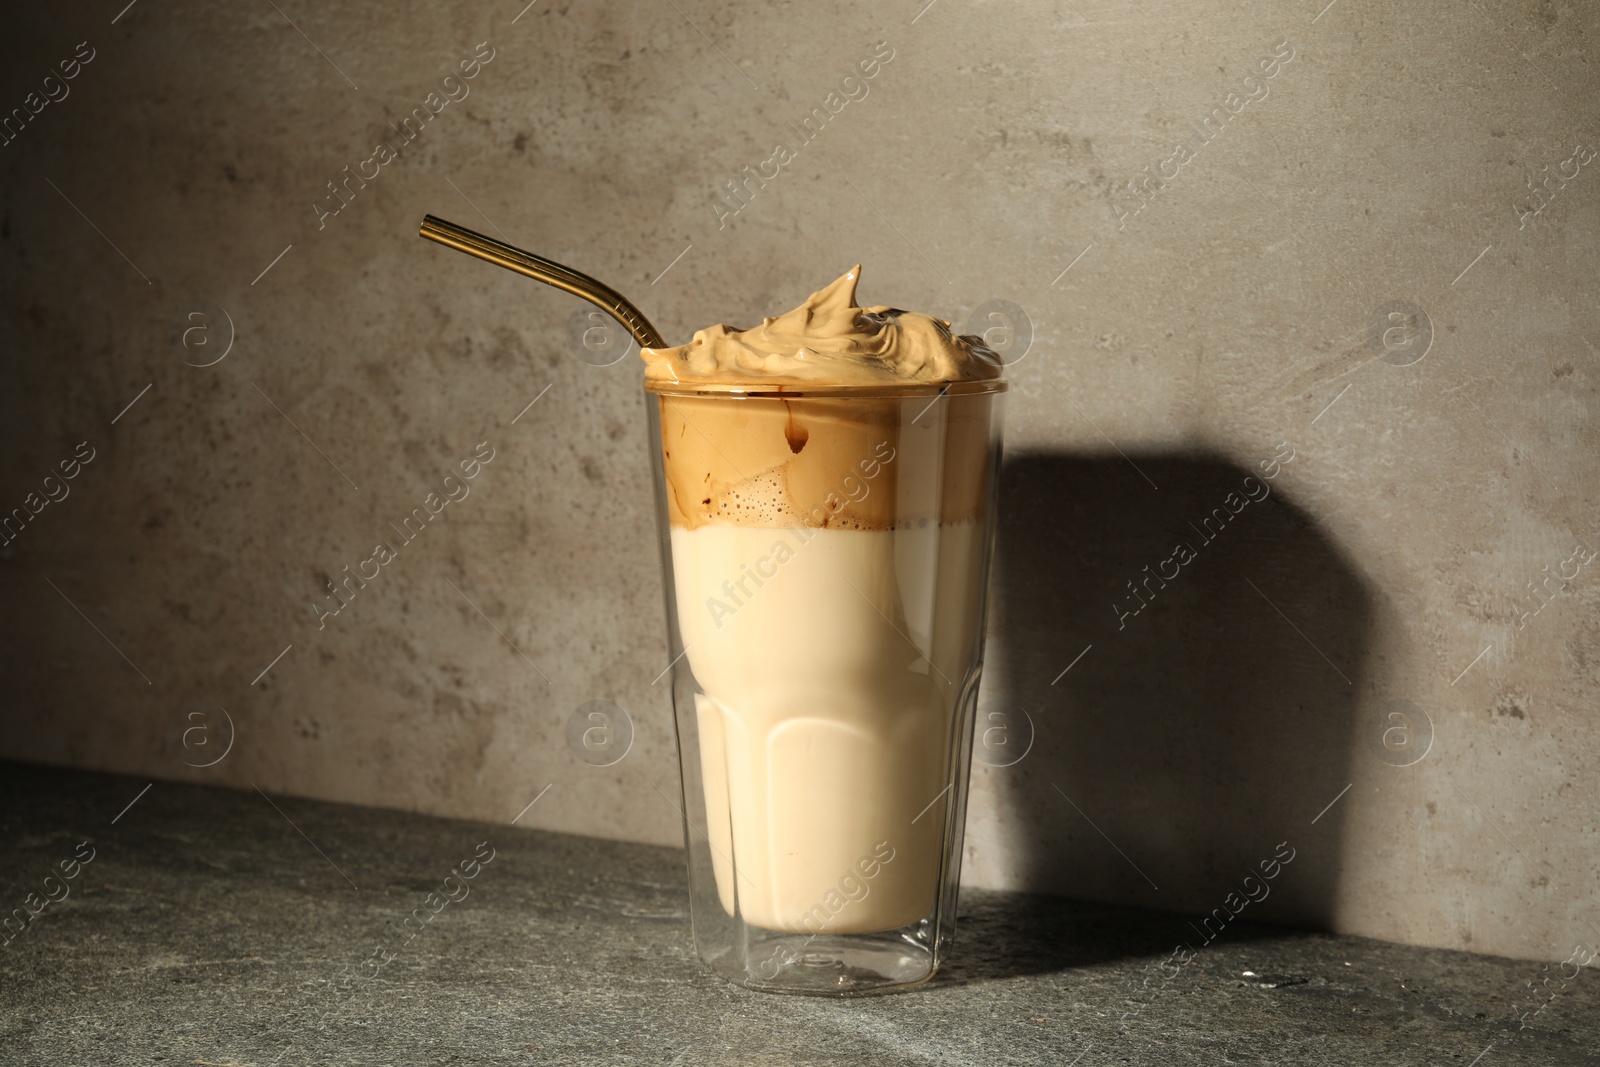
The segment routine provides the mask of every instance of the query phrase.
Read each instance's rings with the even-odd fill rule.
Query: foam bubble
[[[794,508],[790,505],[785,472],[781,467],[752,478],[729,489],[716,504],[713,514],[718,518],[738,525],[772,527],[780,527],[795,521]]]

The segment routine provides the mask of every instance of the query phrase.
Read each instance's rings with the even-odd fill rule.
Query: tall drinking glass
[[[995,512],[1002,380],[871,387],[738,387],[646,381],[664,573],[694,936],[703,961],[733,982],[763,990],[834,995],[878,991],[922,982],[934,973],[952,941]]]

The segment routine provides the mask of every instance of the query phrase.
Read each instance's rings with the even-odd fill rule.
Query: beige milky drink
[[[676,623],[693,704],[684,753],[686,790],[696,781],[703,794],[703,833],[722,911],[762,930],[812,935],[881,933],[931,920],[958,857],[965,754],[980,657],[995,444],[992,414],[1000,369],[992,353],[930,316],[854,304],[858,267],[783,316],[745,332],[712,326],[681,347],[645,350],[647,389],[659,395],[660,448]]]

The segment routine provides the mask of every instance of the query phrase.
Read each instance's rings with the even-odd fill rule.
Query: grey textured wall
[[[991,299],[1025,308],[1033,342],[1011,371],[1005,499],[984,701],[1022,761],[975,768],[966,879],[1209,912],[1264,858],[1293,854],[1252,917],[1554,961],[1600,937],[1600,769],[1595,478],[1600,193],[1596,6],[1543,0],[1135,5],[1124,2],[709,5],[701,2],[322,5],[97,2],[8,13],[0,106],[15,116],[0,150],[5,373],[0,507],[33,510],[3,549],[5,755],[507,821],[562,830],[659,842],[681,841],[660,590],[637,361],[573,347],[575,300],[417,239],[430,211],[588,270],[633,295],[668,337],[785,309],[859,259],[865,297],[967,321]],[[493,457],[339,614],[318,618],[328,580],[356,567],[483,442]],[[566,744],[568,717],[590,699],[627,709],[635,737],[620,763],[586,766]],[[783,144],[793,156],[739,202],[723,188]],[[435,112],[407,144],[394,125],[418,106]],[[796,127],[816,107],[829,119],[813,140]]]

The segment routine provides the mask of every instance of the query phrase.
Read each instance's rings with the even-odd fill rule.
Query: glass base
[[[707,961],[716,972],[735,983],[759,991],[821,996],[855,996],[893,991],[929,980],[939,965],[930,946],[895,932],[878,935],[828,935],[776,934],[752,943],[744,960],[732,951]]]

